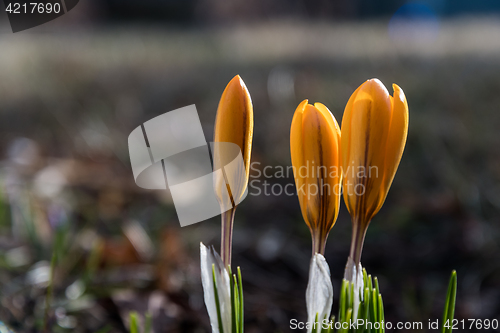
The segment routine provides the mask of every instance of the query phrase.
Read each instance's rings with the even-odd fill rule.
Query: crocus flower
[[[340,130],[336,120],[329,110],[322,103],[308,104],[308,100],[304,100],[296,109],[291,126],[291,155],[298,196],[303,217],[311,232],[313,243],[313,254],[318,253],[323,254],[328,234],[335,223],[338,215],[340,202],[340,186],[342,175],[340,164]]]
[[[221,257],[225,265],[229,266],[231,262],[231,254],[232,232],[235,211],[236,207],[246,192],[248,182],[253,132],[253,108],[250,95],[241,77],[237,75],[227,85],[220,100],[217,112],[214,133],[215,148],[214,153],[214,169],[222,169],[223,173],[214,173],[215,192],[222,207],[233,207],[222,213]],[[234,168],[225,167],[229,161],[234,158],[232,151],[224,148],[224,143],[231,143],[237,145],[241,151],[243,159],[243,166]],[[230,196],[224,194],[228,192]]]
[[[380,209],[384,202],[394,177],[404,149],[408,130],[408,107],[404,93],[399,86],[393,83],[394,97],[390,96],[382,82],[377,79],[371,79],[362,84],[351,96],[346,106],[342,121],[341,136],[342,167],[344,176],[343,183],[344,199],[352,220],[353,228],[350,257],[356,266],[359,275],[361,268],[359,264],[365,235],[370,222]]]

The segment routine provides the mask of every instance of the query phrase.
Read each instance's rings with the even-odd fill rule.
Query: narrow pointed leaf
[[[441,332],[444,333],[452,332],[452,322],[454,318],[455,306],[456,301],[457,283],[457,278],[456,271],[452,271],[449,283],[443,316]]]

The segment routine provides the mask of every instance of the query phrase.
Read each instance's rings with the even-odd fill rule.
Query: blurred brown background
[[[46,316],[54,332],[127,332],[129,310],[152,313],[155,332],[209,332],[208,316],[204,305],[199,270],[199,241],[219,247],[220,218],[180,228],[169,192],[140,190],[133,182],[126,137],[138,125],[162,113],[191,104],[197,106],[207,140],[211,140],[218,101],[226,84],[238,73],[245,81],[253,99],[255,126],[252,161],[271,166],[289,166],[289,128],[295,107],[304,99],[326,104],[340,122],[349,95],[365,80],[376,76],[391,90],[393,81],[405,90],[410,109],[410,130],[406,149],[387,201],[368,229],[362,261],[369,272],[379,278],[388,321],[424,321],[440,319],[450,270],[457,269],[459,280],[456,318],[500,318],[500,112],[500,25],[498,1],[309,1],[174,1],[81,1],[77,8],[59,19],[28,31],[12,34],[4,11],[0,16],[0,263],[0,319],[18,332],[40,332]],[[306,320],[305,295],[311,247],[309,232],[302,218],[296,196],[248,196],[236,213],[232,264],[242,266],[245,294],[245,332],[289,332],[289,319]],[[344,205],[325,250],[337,295],[349,249],[351,225]],[[49,314],[44,315],[51,258],[57,259]],[[293,182],[292,178],[267,179],[272,184]]]

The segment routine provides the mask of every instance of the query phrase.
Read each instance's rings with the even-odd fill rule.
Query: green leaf
[[[351,310],[353,308],[354,298],[354,284],[350,283],[349,285],[348,294],[348,306]]]
[[[230,265],[228,267],[228,271],[230,283],[230,288],[231,308],[231,332],[234,333],[238,333],[237,328],[237,323],[236,312],[237,314],[236,305],[236,299],[234,281],[232,277],[233,276],[232,271]]]
[[[233,291],[234,298],[232,302],[234,304],[234,308],[232,311],[234,314],[234,318],[233,318],[235,331],[233,332],[238,333],[240,332],[240,323],[239,316],[240,312],[239,307],[240,306],[239,301],[239,291],[237,283],[237,278],[235,274],[233,274],[233,277],[234,281],[233,285],[234,293]]]
[[[218,321],[219,325],[219,329],[220,333],[224,333],[222,321],[220,306],[220,302],[218,294],[217,284],[216,283],[215,264],[212,264],[212,269],[213,281],[215,300],[217,312]]]
[[[346,315],[346,322],[350,322],[350,321],[352,318],[352,308],[349,308]],[[344,330],[344,332],[348,332],[349,330],[349,328],[348,328]]]
[[[346,304],[347,295],[346,295],[349,282],[348,281],[344,279],[342,282],[340,299],[339,316],[339,320],[341,323],[345,321],[346,313],[347,309]]]
[[[448,288],[445,305],[443,314],[443,318],[442,323],[441,332],[444,333],[452,332],[452,322],[454,318],[456,300],[457,284],[457,275],[455,270],[453,270],[450,278]],[[445,327],[447,320],[448,322],[448,327]]]
[[[370,291],[373,289],[372,276],[370,275],[368,275],[368,287]]]
[[[364,327],[359,330],[359,333],[363,333],[367,328],[367,324],[366,324],[369,319],[369,311],[370,297],[370,293],[368,288],[365,288],[364,293],[363,302],[361,302],[360,307],[358,311],[358,319],[362,319],[366,322],[365,323]]]
[[[238,278],[239,294],[239,307],[240,313],[239,317],[240,323],[240,333],[243,333],[244,327],[244,311],[243,292],[242,277],[240,267],[237,267]]]
[[[377,308],[378,310],[377,303],[378,298],[377,295],[376,290],[372,288],[370,294],[371,292],[370,308],[370,318],[371,322],[374,323],[378,321],[378,313]]]
[[[382,296],[379,291],[379,283],[377,278],[367,274],[366,270],[363,269],[364,290],[361,290],[360,295],[360,301],[357,318],[353,318],[354,284],[349,282],[350,281],[343,280],[341,288],[339,306],[339,317],[338,321],[341,323],[349,322],[350,320],[363,319],[365,323],[363,326],[355,329],[345,329],[341,328],[335,331],[341,333],[385,333],[385,328],[382,327],[382,321],[385,321],[384,309]],[[378,329],[374,329],[375,323],[381,323]]]
[[[312,331],[312,333],[318,333],[318,327],[315,325],[314,325]],[[319,321],[318,320],[319,313],[316,313],[316,315],[314,321],[315,324]]]
[[[379,292],[378,297],[378,318],[381,325],[380,326],[379,332],[381,333],[385,333],[385,329],[382,325],[382,323],[384,320],[384,313],[382,296]],[[378,287],[378,282],[376,282],[377,284]]]
[[[332,316],[330,319],[330,321],[327,329],[322,333],[331,333],[333,329],[335,321],[335,316]]]
[[[130,320],[130,333],[139,333],[138,322],[137,313],[135,312],[130,312],[129,316]]]

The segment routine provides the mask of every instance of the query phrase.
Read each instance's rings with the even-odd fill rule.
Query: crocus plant
[[[299,201],[303,217],[311,232],[313,251],[306,294],[306,301],[308,316],[307,332],[330,332],[339,327],[338,332],[383,332],[384,310],[377,278],[373,278],[361,267],[360,260],[364,239],[368,225],[383,205],[401,159],[408,133],[408,106],[403,90],[394,84],[394,97],[390,96],[384,85],[377,78],[365,82],[353,93],[346,106],[340,130],[334,117],[324,105],[319,103],[311,105],[305,100],[297,107],[292,121],[290,138],[292,163]],[[333,298],[333,291],[328,264],[323,256],[328,235],[338,216],[341,183],[346,205],[351,216],[353,229],[351,248],[340,293],[339,312],[335,326],[330,314]],[[453,317],[456,288],[456,274],[452,273],[444,317],[448,319]],[[351,322],[362,322],[367,324],[351,329]],[[369,323],[379,323],[374,331]]]
[[[214,187],[216,195],[222,207],[232,206],[231,209],[222,212],[221,255],[224,264],[228,267],[231,263],[231,253],[233,226],[235,213],[237,205],[246,192],[248,182],[251,154],[253,131],[253,108],[251,98],[245,84],[238,74],[229,83],[223,93],[218,107],[215,124],[214,133],[214,143],[231,143],[237,145],[241,151],[243,159],[244,168],[227,169],[223,167],[224,165],[223,161],[228,160],[227,156],[230,152],[224,149],[214,149],[214,169],[221,169],[223,173],[214,173]],[[230,195],[230,199],[220,191],[226,187]],[[231,203],[225,201],[231,200]],[[229,184],[233,184],[230,188]]]
[[[222,225],[221,232],[221,256],[213,249],[200,244],[201,272],[206,305],[210,318],[213,333],[243,333],[243,296],[240,267],[235,275],[231,272],[232,233],[236,207],[246,192],[248,182],[253,131],[253,108],[249,92],[240,76],[235,76],[229,83],[223,93],[217,111],[214,133],[214,144],[213,155],[214,171],[218,170],[221,172],[214,172],[214,191],[221,206]],[[232,151],[223,148],[226,143],[233,144],[238,147],[243,159],[243,166],[234,168],[225,168],[226,161],[230,161],[234,158]]]
[[[328,264],[323,256],[328,235],[336,221],[338,216],[341,195],[340,186],[342,176],[341,172],[336,172],[340,164],[340,129],[336,120],[327,107],[320,103],[310,104],[305,100],[297,107],[292,121],[290,139],[292,161],[296,186],[303,191],[298,191],[299,201],[303,217],[310,230],[312,238],[312,257],[309,275],[309,281],[306,293],[306,302],[309,322],[316,321],[317,317],[321,320],[329,318],[333,299],[333,291]]]
[[[360,262],[363,244],[368,225],[383,205],[401,159],[406,141],[408,129],[408,105],[402,89],[394,83],[394,97],[391,96],[380,80],[376,79],[371,79],[362,84],[351,96],[346,106],[342,121],[341,137],[342,167],[344,171],[343,192],[345,204],[351,216],[353,230],[350,253],[348,260],[344,277],[355,285],[355,295],[359,289],[363,290],[362,268]],[[357,304],[353,312],[357,313]]]

